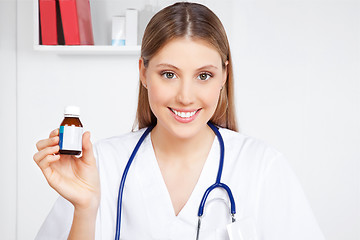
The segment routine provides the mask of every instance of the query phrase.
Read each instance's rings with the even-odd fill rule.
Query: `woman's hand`
[[[100,185],[99,176],[93,151],[92,144],[90,140],[90,132],[85,132],[82,137],[82,157],[78,158],[71,155],[59,155],[59,129],[55,129],[50,134],[49,138],[38,141],[36,145],[38,151],[33,158],[42,171],[50,186],[66,199],[74,205],[75,209],[80,210],[90,210],[97,211],[100,200]]]

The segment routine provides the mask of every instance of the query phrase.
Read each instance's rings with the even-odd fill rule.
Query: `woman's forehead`
[[[200,39],[194,39],[187,37],[182,38],[176,38],[169,41],[152,57],[149,64],[155,66],[161,64],[166,64],[185,66],[189,65],[194,67],[208,65],[212,65],[218,67],[222,65],[221,57],[217,49],[208,42],[204,40]]]

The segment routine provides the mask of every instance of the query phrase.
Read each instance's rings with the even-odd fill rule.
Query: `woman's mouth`
[[[187,123],[193,121],[196,117],[201,109],[202,108],[195,110],[177,110],[170,108],[169,108],[173,114],[173,115],[175,118],[177,120],[182,123]]]

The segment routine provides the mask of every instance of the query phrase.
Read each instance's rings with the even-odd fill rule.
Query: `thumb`
[[[82,155],[81,160],[88,164],[96,164],[96,162],[93,151],[93,146],[91,142],[90,137],[91,135],[89,131],[87,131],[83,134],[82,139]]]

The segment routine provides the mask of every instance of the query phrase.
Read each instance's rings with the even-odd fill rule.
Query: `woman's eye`
[[[175,74],[172,72],[163,72],[162,75],[163,76],[168,79],[172,79],[175,78]]]
[[[199,73],[198,79],[202,80],[203,81],[208,80],[211,76],[211,74],[207,73],[201,73],[200,75]]]

